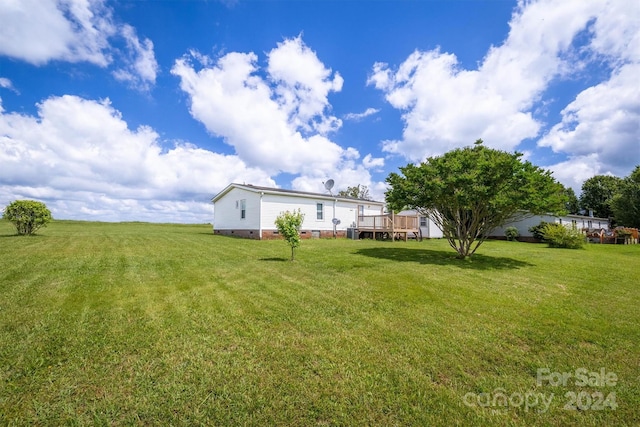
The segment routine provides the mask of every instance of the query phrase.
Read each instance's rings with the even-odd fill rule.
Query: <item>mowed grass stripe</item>
[[[457,261],[445,241],[395,242],[335,240],[304,240],[294,262],[288,262],[289,250],[283,241],[253,241],[213,236],[210,226],[132,223],[117,224],[57,221],[32,238],[13,237],[8,223],[0,222],[0,358],[1,364],[0,423],[19,425],[42,424],[327,425],[632,425],[637,415],[639,354],[637,263],[640,247],[590,245],[583,251],[553,250],[540,245],[488,241],[472,262]],[[564,393],[582,389],[574,387],[536,386],[536,369],[543,367],[556,371],[605,368],[618,374],[617,392],[619,408],[605,411],[566,411]],[[490,393],[499,387],[509,393],[535,391],[557,396],[548,413],[522,407],[495,408],[464,405],[465,393]]]

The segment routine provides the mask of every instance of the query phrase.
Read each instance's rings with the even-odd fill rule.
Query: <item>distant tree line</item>
[[[358,184],[357,186],[349,186],[346,190],[342,190],[338,192],[338,196],[343,197],[350,197],[354,198],[367,200],[371,200],[368,186]]]
[[[595,217],[608,218],[613,225],[640,228],[640,164],[627,177],[623,178],[606,175],[597,175],[586,180],[582,186],[579,200],[573,194],[572,209],[567,208],[567,212],[587,214],[592,213]]]

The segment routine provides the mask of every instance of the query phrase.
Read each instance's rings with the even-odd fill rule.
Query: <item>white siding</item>
[[[576,227],[580,229],[585,228],[603,228],[608,229],[608,220],[603,218],[599,218],[576,215],[570,215],[559,217],[551,215],[535,215],[537,216],[530,217],[517,221],[509,222],[502,227],[497,228],[492,234],[492,236],[501,237],[505,237],[505,228],[512,226],[518,229],[520,236],[525,237],[533,237],[533,234],[529,230],[530,227],[536,226],[543,221],[549,223],[560,223],[564,225],[568,225],[575,224]]]
[[[302,197],[286,195],[281,195],[265,194],[263,201],[263,229],[268,230],[275,230],[274,222],[276,218],[281,212],[289,210],[290,211],[300,209],[305,216],[302,229],[307,230],[316,230],[333,231],[333,226],[332,219],[336,218],[340,220],[340,224],[336,225],[336,230],[345,230],[356,222],[356,218],[358,214],[358,204],[364,205],[364,209],[365,215],[381,214],[381,205],[365,202],[353,201],[353,202],[341,199],[325,199],[320,197],[306,196]],[[317,203],[323,203],[323,219],[317,219]]]
[[[441,228],[434,222],[429,218],[425,216],[426,222],[426,226],[420,226],[422,237],[425,238],[443,238],[443,232]]]
[[[286,211],[296,211],[299,209],[304,215],[303,229],[329,229],[325,227],[310,226],[311,223],[320,225],[328,223],[331,224],[331,218],[326,218],[322,221],[316,221],[316,199],[291,196],[287,195],[283,195],[265,194],[263,200],[263,211],[262,215],[263,221],[262,225],[265,230],[275,230],[275,220],[280,213]],[[327,203],[323,199],[317,201]],[[326,206],[324,210],[326,213]]]
[[[323,235],[334,230],[333,218],[337,218],[340,222],[336,227],[336,231],[345,233],[348,228],[356,224],[358,212],[358,206],[363,205],[363,215],[382,214],[384,203],[337,198],[330,195],[288,192],[279,192],[275,189],[231,184],[214,198],[214,231],[226,231],[241,237],[263,237],[262,230],[271,236],[276,229],[275,221],[280,212],[300,210],[305,216],[302,226],[303,234],[310,232],[319,231],[318,235]],[[245,200],[246,212],[245,218],[241,218],[241,200]],[[317,203],[322,203],[322,218],[318,219]]]
[[[338,203],[339,210],[341,222],[338,229],[347,230],[345,229],[354,227],[358,224],[357,218],[359,214],[359,206],[362,206],[362,214],[366,216],[369,215],[381,215],[384,211],[383,206],[369,202],[364,200],[360,201],[346,201],[340,200]]]
[[[578,228],[601,229],[601,228],[608,229],[609,224],[607,219],[602,218],[579,216],[569,215],[562,218],[564,224],[569,224],[574,223]]]
[[[518,221],[511,222],[507,222],[503,227],[499,227],[490,234],[493,236],[500,237],[504,237],[506,228],[514,226],[518,231],[520,236],[525,237],[531,237],[534,235],[529,231],[528,231],[530,227],[536,226],[542,221],[549,223],[553,223],[556,222],[556,217],[549,215],[540,215],[522,219]]]
[[[214,229],[222,230],[229,229],[255,230],[259,229],[259,224],[260,194],[253,192],[237,188],[233,188],[215,203],[214,216]],[[244,219],[241,218],[240,201],[246,199],[246,214]]]

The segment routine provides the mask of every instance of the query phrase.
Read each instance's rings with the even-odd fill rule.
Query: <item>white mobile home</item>
[[[330,194],[312,193],[242,184],[232,183],[213,198],[214,208],[214,233],[256,239],[267,239],[277,237],[275,220],[281,212],[299,210],[305,215],[301,230],[302,238],[319,237],[334,237],[334,224],[337,237],[346,237],[348,228],[355,228],[358,222],[358,216],[383,214],[384,202],[336,196]]]
[[[505,239],[505,229],[512,226],[519,230],[519,240],[525,241],[530,240],[534,240],[533,234],[528,229],[539,224],[543,221],[549,223],[557,223],[569,226],[574,226],[580,230],[585,229],[593,230],[594,229],[609,229],[609,224],[608,219],[581,215],[574,215],[556,216],[550,214],[546,215],[536,215],[514,221],[509,221],[502,227],[495,229],[490,237],[500,239]]]

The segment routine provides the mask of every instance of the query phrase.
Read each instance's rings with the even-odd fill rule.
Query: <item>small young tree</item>
[[[16,200],[6,206],[3,213],[3,217],[14,225],[18,235],[33,235],[39,229],[46,226],[52,219],[51,213],[44,203],[31,200]]]
[[[294,249],[300,246],[300,236],[299,231],[304,219],[304,214],[299,210],[291,212],[289,211],[281,212],[279,216],[275,219],[275,224],[279,232],[291,247],[291,261],[294,261]]]

